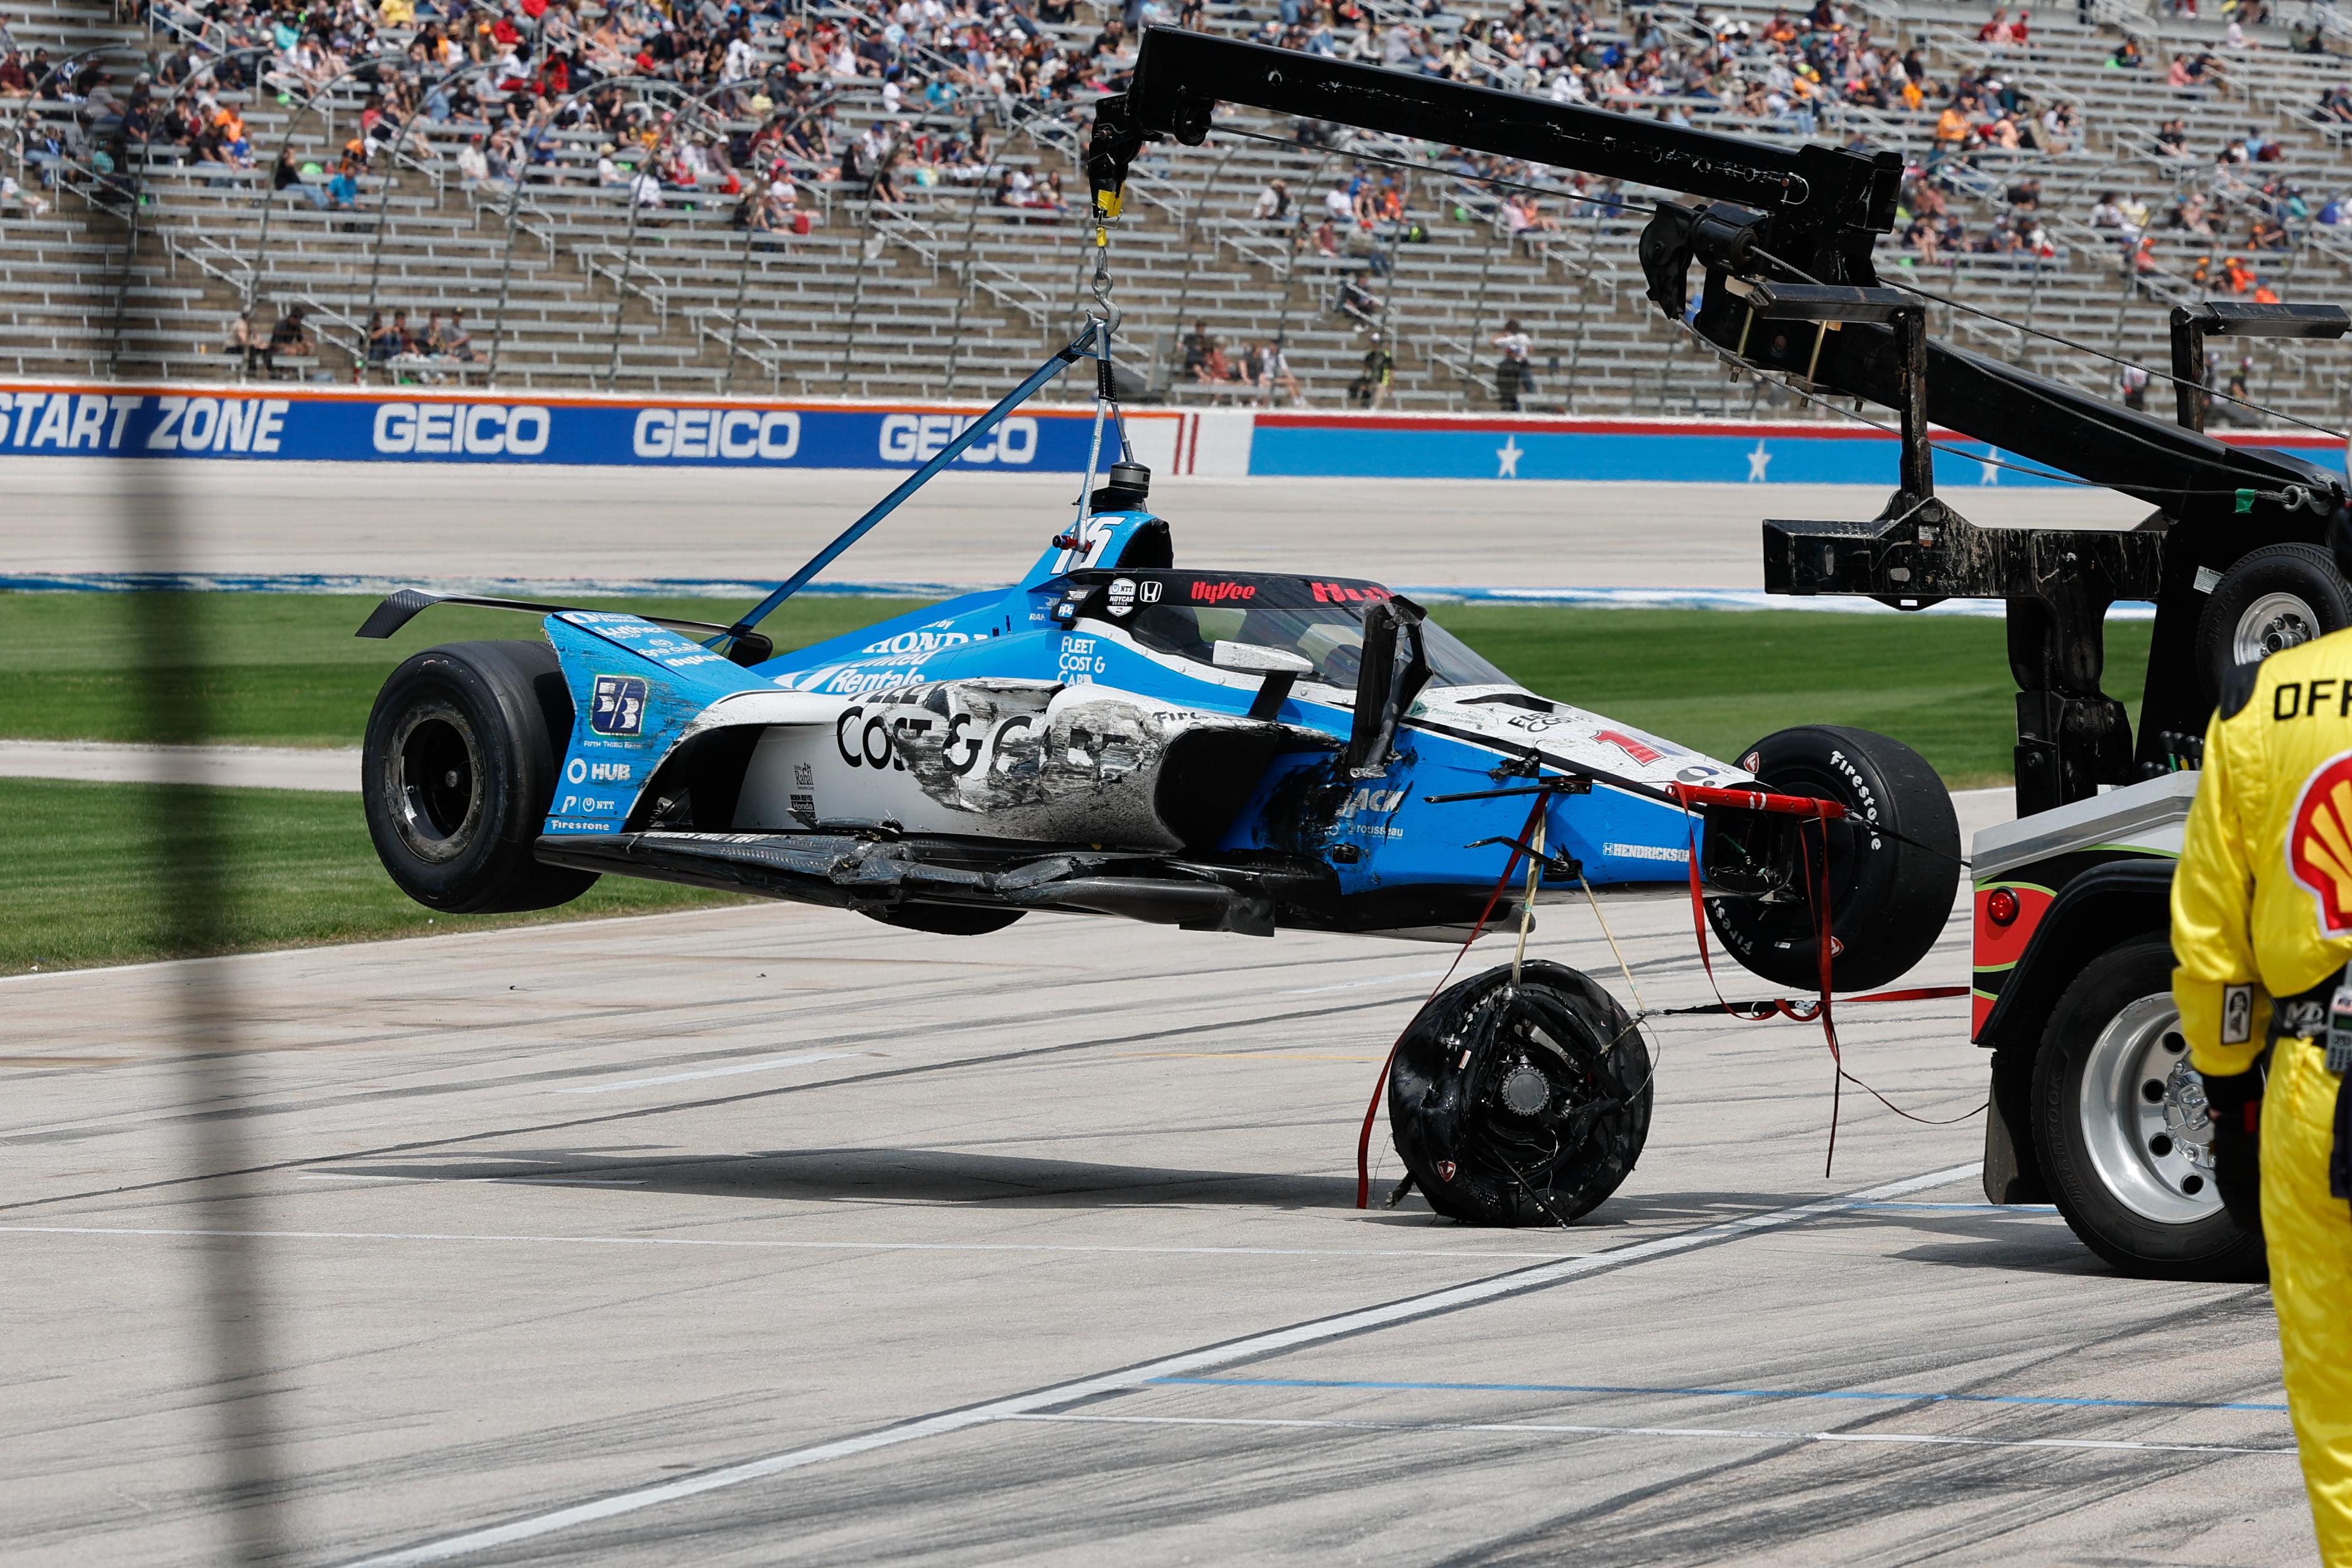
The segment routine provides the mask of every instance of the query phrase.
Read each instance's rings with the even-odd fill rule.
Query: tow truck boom
[[[2010,660],[2020,686],[2017,776],[2020,814],[2049,808],[2167,767],[2165,734],[2202,734],[2206,705],[2192,651],[2204,581],[2264,543],[2324,540],[2330,526],[2352,526],[2346,477],[2284,452],[2236,447],[1926,337],[1923,300],[1879,283],[1872,250],[1894,225],[1903,166],[1898,153],[1807,145],[1793,150],[1616,113],[1163,26],[1146,29],[1129,92],[1100,100],[1087,165],[1098,205],[1115,213],[1130,165],[1152,138],[1202,143],[1218,103],[1234,103],[1704,197],[1708,205],[1661,205],[1640,237],[1648,295],[1670,321],[1685,318],[1692,262],[1705,268],[1694,330],[1730,358],[1837,396],[1860,397],[1899,411],[1904,427],[1900,486],[1878,517],[1866,522],[1772,520],[1764,524],[1765,582],[1771,592],[1864,594],[1909,609],[1956,595],[2009,600]],[[1934,493],[1929,426],[1940,426],[2033,463],[2143,500],[2158,510],[2135,531],[1991,530],[1972,526]],[[2100,689],[2103,615],[2116,598],[2152,598],[2158,604],[2136,762],[2128,718]],[[2175,311],[2175,363],[2202,362],[2201,333],[2340,337],[2352,321],[2334,306],[2208,307],[2185,324]]]

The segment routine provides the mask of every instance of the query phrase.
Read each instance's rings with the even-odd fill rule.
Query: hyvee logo
[[[2352,751],[2333,757],[2306,780],[2284,840],[2290,874],[2313,896],[2320,934],[2326,939],[2352,932]]]
[[[635,736],[641,734],[648,683],[642,678],[599,675],[594,678],[589,724],[593,733],[611,736]]]
[[[1191,587],[1191,598],[1194,603],[1217,604],[1232,601],[1247,601],[1255,597],[1256,585],[1228,582],[1194,582]]]
[[[393,403],[376,409],[372,434],[374,451],[388,455],[537,456],[547,449],[551,416],[545,407],[491,405]]]

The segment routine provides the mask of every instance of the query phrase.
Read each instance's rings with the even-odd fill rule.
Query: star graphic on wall
[[[1767,482],[1767,467],[1771,459],[1765,441],[1759,438],[1755,449],[1746,455],[1748,465],[1748,482]]]
[[[1516,446],[1515,437],[1507,434],[1506,445],[1497,450],[1498,467],[1497,479],[1516,478],[1517,462],[1524,450]]]

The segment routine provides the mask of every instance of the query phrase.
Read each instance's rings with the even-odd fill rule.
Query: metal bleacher
[[[242,370],[220,350],[234,316],[250,302],[262,327],[299,303],[320,339],[312,374],[353,380],[370,314],[463,311],[476,358],[371,366],[370,377],[653,393],[978,397],[1025,368],[1081,321],[1088,247],[1078,214],[996,204],[994,176],[1018,167],[1080,192],[1076,126],[1034,112],[1000,120],[983,178],[903,184],[900,201],[867,201],[861,184],[801,173],[808,233],[747,231],[721,192],[668,190],[659,208],[633,211],[623,190],[598,183],[594,132],[557,132],[523,188],[461,178],[452,128],[425,124],[363,177],[353,211],[267,193],[266,167],[280,144],[323,163],[347,141],[361,98],[354,85],[307,104],[266,89],[237,96],[257,156],[250,172],[147,158],[114,173],[30,163],[12,133],[5,162],[46,211],[0,207],[0,366],[20,375],[218,378]],[[1816,410],[1753,378],[1735,379],[1643,299],[1634,248],[1647,192],[1546,202],[1554,226],[1511,237],[1492,189],[1430,165],[1444,152],[1343,132],[1332,147],[1275,144],[1297,128],[1232,114],[1202,148],[1152,148],[1113,247],[1126,355],[1162,401],[1287,404],[1288,390],[1205,383],[1187,374],[1182,339],[1197,326],[1230,348],[1278,342],[1309,405],[1349,403],[1375,331],[1397,358],[1389,406],[1435,411],[1493,408],[1496,335],[1516,320],[1535,343],[1528,407],[1588,414],[1801,415]],[[2352,192],[2352,144],[2311,112],[2321,93],[2352,72],[2346,54],[2291,54],[2284,26],[2248,27],[2249,48],[2223,49],[2222,24],[2095,0],[2089,17],[2045,12],[2025,47],[1979,42],[1983,10],[1927,0],[1864,0],[1847,17],[1883,41],[1922,49],[1937,80],[1999,74],[2041,106],[2071,104],[2076,127],[2068,146],[1954,155],[1935,147],[1935,112],[1828,108],[1811,123],[1692,112],[1693,122],[1783,141],[1803,134],[1898,148],[1935,182],[1971,232],[1990,232],[2021,182],[2038,182],[2044,250],[1925,258],[1883,241],[1881,271],[1969,307],[1934,306],[1933,330],[1964,345],[2112,392],[2113,366],[2020,331],[2018,323],[2161,364],[2167,308],[2221,287],[2225,257],[2249,258],[2279,298],[2352,301],[2352,226],[2316,222],[2322,204]],[[172,44],[168,33],[60,0],[10,8],[18,42],[102,58],[126,80]],[[2351,395],[2340,347],[2265,340],[2243,373],[2259,400],[2340,428]],[[1361,167],[1400,182],[1403,220],[1347,232],[1338,256],[1309,244],[1326,188]],[[1628,4],[1600,27],[1764,26],[1774,7],[1744,0],[1692,9]],[[872,83],[835,91],[845,135],[886,118],[910,133],[931,122],[888,108]],[[2254,255],[2241,237],[2254,216],[2277,212],[2276,179],[2304,194],[2285,249]],[[2111,190],[2148,208],[2147,247],[2089,225],[2091,206]],[[1455,0],[1442,16],[1411,16],[1442,37],[1504,11],[1503,0]],[[2274,162],[2217,164],[2216,153],[2254,129],[2280,150]],[[2202,196],[2216,235],[2160,227],[2176,197]],[[2169,87],[2164,68],[2177,54],[2209,57],[2206,86]],[[0,122],[16,131],[59,104],[0,100]],[[1288,184],[1294,210],[1278,219],[1252,215],[1274,178]],[[2173,119],[2187,121],[2186,155],[2169,155],[2155,137]],[[1627,103],[1643,114],[1716,108],[1677,99]],[[1238,8],[1211,7],[1209,26],[1251,33]],[[2108,63],[2128,37],[2148,64],[2135,71]],[[1491,58],[1477,67],[1507,87],[1519,79]]]

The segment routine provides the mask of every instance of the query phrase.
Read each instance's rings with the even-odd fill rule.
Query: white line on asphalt
[[[1426,978],[1436,978],[1447,973],[1443,967],[1420,971],[1400,973],[1367,979],[1301,988],[1276,990],[1270,994],[1283,996],[1299,996],[1387,985]]]
[[[1129,1368],[893,1426],[848,1438],[792,1450],[697,1476],[687,1477],[367,1558],[352,1568],[400,1568],[445,1562],[792,1471],[1021,1415],[1049,1411],[1170,1377],[1244,1362],[1307,1345],[1396,1325],[1545,1288],[1583,1277],[1781,1228],[1811,1219],[1973,1178],[1981,1168],[1972,1162],[1841,1195],[1708,1225],[1606,1251],[1509,1272],[1178,1354]]]
[[[120,1227],[0,1225],[0,1234],[467,1243],[599,1247],[653,1247],[791,1250],[965,1253],[1411,1258],[1548,1262],[1588,1254],[1535,1251],[1360,1248],[1301,1248],[1065,1244],[935,1243],[862,1240],[752,1239],[650,1237],[609,1237],[478,1233],[387,1233],[306,1230],[246,1230],[208,1228]],[[301,1179],[406,1183],[436,1178],[302,1173]],[[548,1183],[561,1178],[454,1178],[477,1184]]]
[[[2254,1447],[2099,1439],[2042,1438],[1996,1438],[1909,1433],[1642,1426],[1538,1423],[1398,1422],[1353,1419],[1202,1417],[1039,1413],[1007,1415],[1000,1419],[1041,1423],[1328,1429],[1379,1431],[1631,1436],[1820,1443],[1852,1443],[2012,1448],[2018,1447],[2236,1455],[2295,1456],[2296,1447]]]
[[[811,1053],[730,1066],[558,1089],[562,1094],[593,1094],[764,1071],[840,1059],[847,1059],[866,1053]]]

